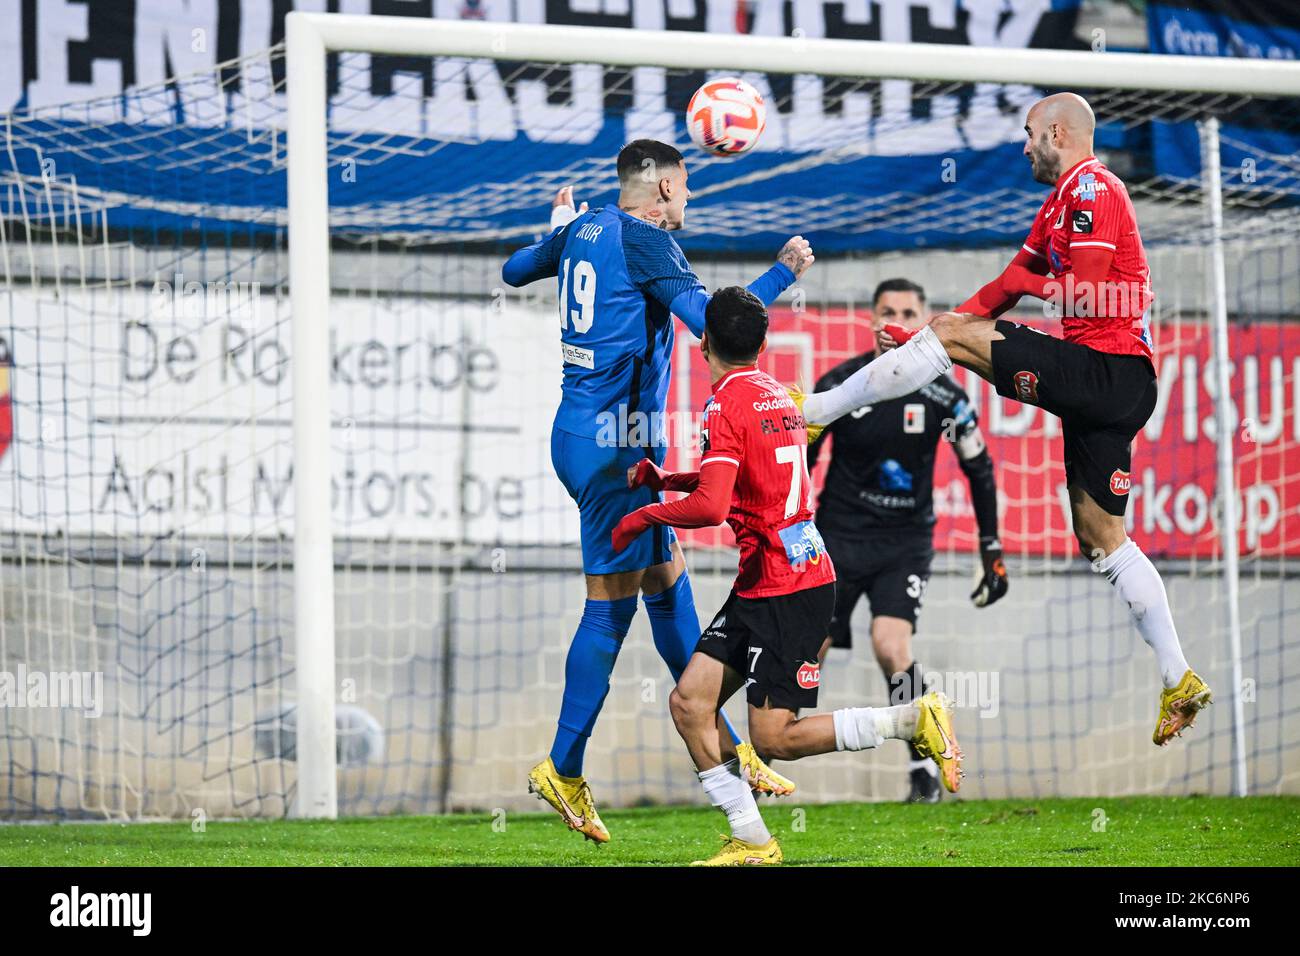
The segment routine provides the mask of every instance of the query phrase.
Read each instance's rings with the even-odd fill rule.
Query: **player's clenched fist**
[[[796,280],[800,278],[814,262],[814,256],[809,241],[800,236],[795,236],[788,241],[778,254],[777,261],[788,267],[794,273]]]
[[[588,203],[583,202],[580,208],[575,208],[573,186],[567,185],[558,190],[552,202],[551,229],[566,225],[588,209]]]
[[[637,509],[621,519],[611,533],[611,542],[613,550],[617,553],[624,551],[636,538],[650,527],[650,523],[646,520],[642,509]]]
[[[633,489],[645,486],[655,492],[663,491],[668,474],[657,466],[649,458],[644,458],[628,469],[627,476],[628,488]]]

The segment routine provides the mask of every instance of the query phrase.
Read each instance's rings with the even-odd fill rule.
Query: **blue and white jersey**
[[[674,340],[672,314],[676,313],[697,337],[703,333],[705,309],[710,298],[671,233],[613,207],[604,207],[586,212],[538,242],[514,253],[503,267],[503,279],[514,287],[552,276],[558,279],[563,381],[562,400],[553,426],[576,435],[595,438],[613,422],[640,422],[648,444],[662,441],[662,426]],[[749,286],[767,304],[795,280],[789,269],[778,263]],[[647,433],[652,426],[659,434]]]

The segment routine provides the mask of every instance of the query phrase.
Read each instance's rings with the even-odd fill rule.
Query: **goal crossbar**
[[[1068,76],[1071,84],[1081,87],[1291,96],[1300,94],[1300,63],[1276,60],[976,47],[951,44],[902,43],[818,38],[722,35],[676,31],[637,30],[637,43],[628,43],[628,30],[619,28],[424,20],[410,18],[292,12],[287,30],[313,31],[326,52],[360,51],[394,55],[450,56],[564,63],[591,63],[609,66],[750,71],[785,74],[809,73],[854,78],[1043,85],[1044,77]]]

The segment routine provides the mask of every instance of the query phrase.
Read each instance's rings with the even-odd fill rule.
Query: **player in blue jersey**
[[[558,476],[579,507],[587,600],[566,660],[565,689],[556,735],[549,756],[529,772],[529,787],[562,815],[567,825],[600,844],[609,840],[582,772],[585,747],[606,695],[617,654],[636,611],[638,594],[643,594],[655,645],[676,681],[690,659],[701,632],[683,556],[672,528],[656,525],[619,553],[612,551],[611,531],[626,514],[661,497],[645,487],[627,488],[627,469],[645,457],[662,466],[667,449],[663,421],[674,338],[673,313],[697,336],[702,335],[709,295],[670,233],[683,227],[689,191],[683,154],[669,144],[640,139],[625,146],[616,160],[620,189],[617,205],[573,211],[568,189],[558,194],[552,231],[543,239],[514,253],[503,267],[503,279],[516,288],[544,278],[558,278],[563,369],[562,396],[552,430],[552,460]],[[783,246],[776,263],[748,286],[768,305],[814,262],[809,242],[796,236]],[[719,732],[725,754],[735,750],[754,789],[784,795],[794,785],[770,770],[720,717]]]

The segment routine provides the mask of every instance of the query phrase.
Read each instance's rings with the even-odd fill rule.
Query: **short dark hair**
[[[926,301],[926,294],[922,286],[905,278],[891,278],[880,282],[873,293],[872,302],[873,308],[885,292],[911,292],[916,294],[923,305]]]
[[[710,349],[720,360],[733,364],[748,363],[756,359],[767,333],[768,325],[768,313],[761,300],[745,287],[734,286],[721,289],[714,293],[706,309],[706,328]]]
[[[650,139],[640,139],[625,145],[617,156],[617,173],[621,185],[640,176],[647,168],[653,170],[653,182],[657,182],[662,176],[661,170],[682,166],[684,158],[681,152],[672,145]]]

